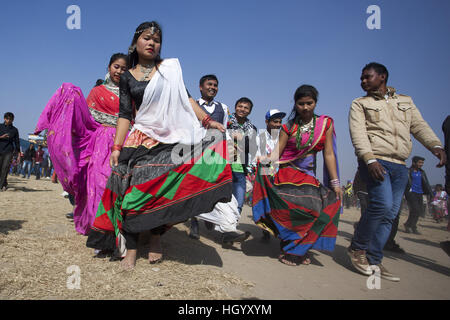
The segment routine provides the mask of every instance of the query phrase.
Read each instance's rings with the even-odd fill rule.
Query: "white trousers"
[[[217,203],[212,212],[197,215],[196,218],[215,224],[215,230],[222,233],[229,232],[235,232],[238,230],[236,228],[240,218],[240,214],[238,208],[238,204],[236,198],[232,195],[232,200],[227,203]]]

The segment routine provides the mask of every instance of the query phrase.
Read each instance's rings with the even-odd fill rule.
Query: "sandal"
[[[311,264],[311,262],[310,258],[308,254],[306,254],[302,256],[297,256],[289,254],[281,254],[278,259],[282,263],[290,266],[307,265]]]
[[[287,254],[281,254],[278,258],[278,259],[280,262],[289,266],[297,266],[300,264],[299,261],[298,257],[293,255]]]
[[[308,254],[306,252],[306,254],[300,257],[300,264],[304,265],[308,265],[311,264],[311,260]]]

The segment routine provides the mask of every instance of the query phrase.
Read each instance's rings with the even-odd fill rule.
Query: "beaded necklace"
[[[307,124],[305,126],[305,130],[301,130],[302,122],[302,121],[299,117],[297,121],[298,126],[296,134],[296,145],[297,149],[301,150],[306,148],[310,146],[311,143],[314,136],[314,131],[316,123],[316,116],[314,113],[313,118],[313,120],[312,127]],[[310,132],[310,135],[308,141],[303,146],[301,141],[302,139],[302,131],[306,132],[304,133]]]

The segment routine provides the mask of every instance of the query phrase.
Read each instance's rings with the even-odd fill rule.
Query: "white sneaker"
[[[68,198],[69,195],[70,194],[65,191],[62,191],[64,192],[60,195],[64,197],[64,198]]]

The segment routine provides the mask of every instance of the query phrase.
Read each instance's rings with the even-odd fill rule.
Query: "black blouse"
[[[133,116],[133,101],[137,112],[142,102],[146,86],[148,85],[149,81],[140,81],[136,80],[132,74],[128,70],[122,74],[120,79],[119,86],[120,93],[119,94],[120,101],[119,110],[119,118],[123,118],[127,119],[131,121]]]
[[[132,74],[128,70],[122,74],[120,78],[119,89],[120,91],[119,95],[120,99],[119,112],[119,118],[123,118],[131,121],[133,117],[133,101],[137,112],[138,111],[142,103],[145,90],[150,80],[146,81],[140,81],[136,80]],[[189,99],[191,96],[186,88]]]

